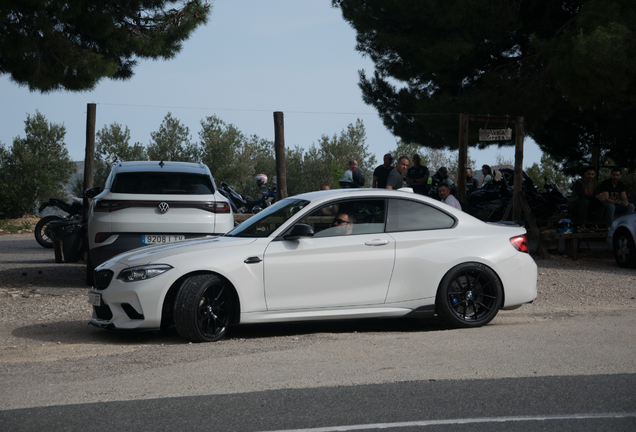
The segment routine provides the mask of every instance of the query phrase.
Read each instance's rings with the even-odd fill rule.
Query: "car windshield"
[[[213,194],[214,188],[209,176],[197,174],[173,172],[162,173],[160,172],[135,172],[133,173],[119,173],[115,178],[111,190],[114,193],[131,194],[183,194],[190,195]]]
[[[277,229],[291,217],[296,214],[310,203],[310,201],[293,198],[286,198],[250,218],[225,235],[227,236],[242,237],[258,237],[260,238],[268,236]]]

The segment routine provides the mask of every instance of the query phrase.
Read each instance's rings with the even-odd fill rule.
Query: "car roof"
[[[370,195],[378,197],[390,197],[415,198],[424,201],[430,200],[435,201],[431,198],[422,195],[414,194],[411,189],[402,191],[400,190],[395,190],[372,188],[349,188],[345,189],[339,189],[325,190],[309,192],[293,196],[292,198],[305,199],[311,201],[326,199],[341,198],[356,198],[354,197],[366,198]]]
[[[124,172],[181,172],[197,174],[209,174],[209,169],[205,164],[201,163],[184,162],[164,161],[130,161],[128,162],[116,162],[113,166],[113,170],[115,170],[119,173]]]

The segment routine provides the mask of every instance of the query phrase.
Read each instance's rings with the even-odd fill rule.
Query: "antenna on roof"
[[[164,165],[165,165],[162,159],[159,164],[159,165],[162,169]]]

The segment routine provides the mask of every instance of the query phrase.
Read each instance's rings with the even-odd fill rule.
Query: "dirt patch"
[[[33,233],[36,224],[40,221],[41,217],[34,215],[30,215],[15,219],[8,219],[0,220],[0,235],[13,234],[22,234]]]

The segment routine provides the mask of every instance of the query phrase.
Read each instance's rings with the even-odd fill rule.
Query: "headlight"
[[[159,265],[153,265],[137,267],[129,269],[124,270],[119,274],[118,278],[125,282],[129,282],[138,281],[149,279],[160,275],[173,268],[172,266],[166,265],[161,264]]]

